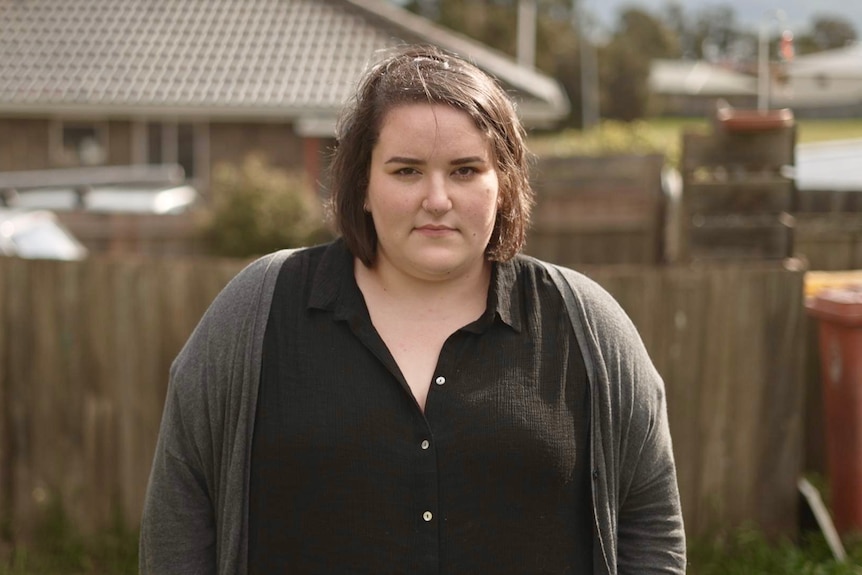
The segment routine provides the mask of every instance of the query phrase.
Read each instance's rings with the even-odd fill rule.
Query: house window
[[[57,121],[53,132],[54,136],[53,153],[56,164],[63,166],[90,166],[104,164],[107,158],[108,142],[108,131],[107,122],[95,121]]]
[[[145,140],[143,163],[154,165],[161,164],[178,164],[182,166],[187,179],[192,179],[198,176],[199,171],[196,160],[199,147],[196,138],[196,125],[191,123],[185,123],[150,121],[145,124],[143,132]]]
[[[146,163],[151,164],[162,164],[163,160],[162,123],[147,123],[147,156]]]
[[[177,143],[176,148],[177,162],[183,167],[188,178],[192,178],[197,176],[195,157],[195,144],[194,125],[187,123],[182,123],[177,125]]]

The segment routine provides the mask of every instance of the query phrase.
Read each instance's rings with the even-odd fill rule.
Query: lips
[[[450,231],[454,231],[454,228],[448,227],[450,226],[440,225],[428,224],[426,225],[420,226],[416,229],[423,231],[438,232]]]
[[[426,224],[415,228],[415,231],[427,237],[447,237],[451,234],[457,232],[456,228],[439,224]]]

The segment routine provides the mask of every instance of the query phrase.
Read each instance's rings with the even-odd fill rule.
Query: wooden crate
[[[793,219],[791,215],[797,204],[795,181],[790,177],[788,168],[794,164],[796,130],[794,125],[769,130],[737,131],[723,129],[719,126],[710,134],[689,131],[683,134],[683,151],[681,165],[683,184],[680,215],[679,261],[699,261],[769,259],[783,259],[793,255]]]
[[[777,171],[782,167],[795,164],[795,154],[796,132],[794,127],[784,129],[755,132],[735,132],[717,131],[711,134],[689,131],[683,132],[682,172],[688,174],[699,168],[717,169],[740,172]]]
[[[652,264],[662,260],[665,203],[661,180],[664,157],[660,155],[621,155],[590,157],[542,157],[534,170],[533,185],[538,196],[526,251],[537,257],[569,265],[631,263]]]
[[[692,215],[729,214],[737,213],[754,214],[773,214],[794,211],[794,182],[790,179],[779,176],[749,177],[742,181],[722,180],[690,181],[685,189],[685,204],[687,212]]]
[[[717,216],[696,216],[689,218],[686,224],[686,234],[688,238],[686,258],[690,261],[750,260],[754,259],[769,260],[777,260],[789,257],[793,254],[793,240],[794,218],[787,213],[777,215],[746,215],[736,214]]]

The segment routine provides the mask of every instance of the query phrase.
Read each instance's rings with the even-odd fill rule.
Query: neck
[[[464,274],[452,279],[426,280],[392,272],[379,266],[366,267],[356,259],[354,274],[361,290],[365,293],[372,291],[381,298],[388,302],[392,309],[407,308],[414,314],[425,312],[439,318],[448,312],[457,313],[463,312],[465,308],[477,309],[479,314],[485,308],[491,275],[492,264],[486,261],[474,272]]]

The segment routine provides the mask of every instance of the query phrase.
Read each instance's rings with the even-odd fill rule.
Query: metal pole
[[[761,22],[759,33],[758,64],[758,112],[765,113],[768,109],[769,70],[768,69],[769,57],[768,34],[767,25],[765,22]]]
[[[768,26],[773,17],[783,26],[786,19],[786,15],[783,10],[777,9],[778,10],[768,11],[764,14],[764,18],[761,22],[759,32],[758,63],[758,108],[759,112],[764,113],[769,109],[769,104],[771,80],[770,76],[769,67],[770,56],[769,53],[769,35]]]
[[[572,0],[573,26],[578,36],[580,57],[580,79],[582,110],[582,130],[588,130],[599,122],[599,114],[597,96],[598,87],[597,58],[596,50],[588,38],[586,22],[586,11],[583,6],[584,0]]]
[[[517,32],[517,62],[521,65],[531,68],[535,67],[537,11],[536,0],[519,0],[518,5]]]

